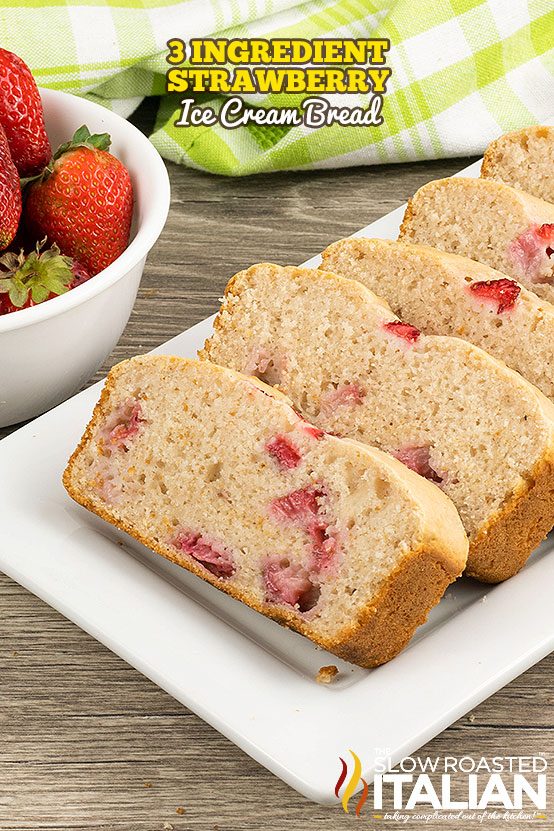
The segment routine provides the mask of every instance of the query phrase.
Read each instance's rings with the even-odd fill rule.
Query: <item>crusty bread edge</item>
[[[544,539],[554,526],[554,459],[551,452],[537,461],[529,477],[513,495],[504,508],[482,528],[471,542],[466,574],[483,582],[492,583],[501,582],[515,575],[525,564],[531,554]],[[507,558],[506,553],[509,549],[511,556]]]
[[[318,645],[344,659],[366,668],[375,667],[390,660],[402,650],[412,637],[416,628],[425,621],[430,611],[439,601],[447,587],[461,574],[448,568],[442,551],[438,550],[432,539],[425,540],[422,547],[407,553],[384,583],[373,600],[341,634],[339,639],[320,638],[311,631],[309,622],[300,620],[295,613],[279,606],[260,603],[208,572],[192,560],[185,559],[169,547],[149,539],[135,530],[130,524],[111,515],[109,511],[74,484],[72,474],[74,465],[93,435],[99,422],[104,418],[107,405],[118,375],[127,362],[122,362],[114,367],[109,374],[91,418],[77,447],[71,456],[62,477],[64,487],[73,500],[112,525],[125,532],[154,552],[182,567],[274,621],[307,637]]]
[[[408,201],[399,231],[398,240],[402,242],[413,242],[413,235],[410,225],[411,221],[417,217],[417,203],[423,191],[426,193],[451,181],[460,189],[478,187],[497,193],[504,192],[505,196],[513,201],[513,208],[522,210],[522,217],[535,216],[543,217],[542,222],[551,222],[554,218],[554,205],[540,198],[495,179],[483,177],[445,177],[422,185]]]

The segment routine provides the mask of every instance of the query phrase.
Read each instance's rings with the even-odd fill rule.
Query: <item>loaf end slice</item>
[[[430,182],[420,188],[408,202],[399,237],[403,242],[425,244],[484,263],[517,281],[547,301],[554,303],[554,205],[503,183],[484,178],[478,179],[454,177]]]
[[[548,202],[554,203],[554,126],[534,125],[504,135],[490,144],[485,152],[481,169],[481,177],[495,180],[519,189]]]

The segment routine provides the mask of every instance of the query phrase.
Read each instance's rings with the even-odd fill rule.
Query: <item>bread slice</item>
[[[64,474],[64,485],[75,500],[155,551],[274,620],[291,627],[346,660],[368,667],[388,661],[404,647],[448,586],[462,572],[467,556],[467,538],[453,504],[442,493],[383,452],[359,443],[327,435],[301,419],[283,395],[250,378],[206,362],[150,355],[124,362],[112,369],[91,421]]]
[[[223,305],[215,321],[215,333],[200,356],[235,369],[253,372],[287,392],[304,417],[324,430],[373,444],[397,456],[418,472],[437,483],[456,505],[470,539],[468,573],[484,581],[496,582],[514,575],[554,524],[554,405],[527,381],[476,346],[456,338],[422,335],[416,328],[397,319],[387,304],[358,282],[318,270],[260,264],[236,275],[227,287]]]
[[[399,237],[404,242],[425,244],[481,262],[502,272],[549,302],[554,302],[554,205],[499,182],[488,179],[472,179],[455,177],[430,182],[418,190],[408,203]]]
[[[493,179],[522,190],[543,200],[554,203],[554,127],[536,125],[508,133],[490,144],[485,152],[481,170],[481,177]]]
[[[371,290],[385,298],[398,316],[409,321],[427,334],[457,336],[476,344],[518,371],[550,398],[554,399],[554,307],[499,272],[465,257],[449,254],[427,246],[377,239],[351,238],[333,243],[323,254],[322,269],[359,281]]]

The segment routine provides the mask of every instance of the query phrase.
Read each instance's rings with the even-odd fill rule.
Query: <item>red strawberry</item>
[[[554,253],[554,224],[550,223],[541,225],[538,229],[537,234],[538,238],[547,243],[545,251],[549,259]]]
[[[4,127],[13,160],[21,177],[33,176],[41,171],[48,163],[51,157],[51,148],[46,132],[41,101],[38,89],[30,70],[20,57],[4,49],[0,49],[0,124]]]
[[[308,486],[287,494],[274,500],[271,504],[271,511],[276,518],[301,525],[309,524],[318,513],[319,509],[318,499],[324,495],[322,490],[312,486]]]
[[[22,208],[21,191],[18,172],[11,157],[5,132],[0,124],[0,250],[7,248],[14,238],[18,228]]]
[[[301,612],[307,612],[317,604],[320,594],[320,590],[317,584],[312,581],[306,569],[297,563],[291,563],[288,559],[274,558],[268,560],[264,568],[263,577],[266,588],[266,602],[281,603],[295,607]]]
[[[299,417],[300,421],[297,423],[296,428],[303,430],[306,434],[315,439],[320,440],[326,435],[324,431],[310,424],[304,420],[300,414],[294,411]]]
[[[497,280],[475,282],[468,286],[470,292],[481,300],[489,302],[496,307],[496,313],[501,314],[514,308],[516,301],[520,294],[521,290],[520,286],[513,281],[507,278],[501,278]]]
[[[305,530],[311,539],[312,544],[313,566],[317,571],[330,566],[338,549],[338,539],[336,531],[320,513],[321,507],[318,500],[325,496],[325,490],[311,485],[287,494],[272,501],[270,508],[271,512],[277,520],[295,525]]]
[[[383,328],[387,331],[404,340],[410,344],[414,344],[419,339],[421,332],[415,327],[401,321],[394,321],[383,324]]]
[[[297,467],[301,460],[301,454],[291,441],[286,436],[278,435],[270,440],[266,445],[265,449],[276,461],[278,465],[285,469],[291,469]]]
[[[442,482],[443,478],[432,467],[430,463],[430,448],[427,446],[407,446],[391,452],[391,454],[409,468],[425,478],[438,484]]]
[[[41,303],[51,298],[64,293],[87,280],[90,276],[79,264],[60,254],[59,248],[55,245],[45,251],[41,251],[41,245],[37,245],[36,250],[27,255],[22,249],[19,254],[8,252],[0,257],[0,314],[6,314]]]
[[[123,164],[107,150],[111,142],[108,134],[92,135],[84,125],[74,135],[72,140],[58,149],[53,160],[39,180],[30,185],[25,208],[26,223],[30,233],[37,239],[47,237],[59,246],[62,251],[82,264],[89,274],[94,275],[108,266],[125,250],[129,241],[133,204],[133,192],[129,173]]]
[[[183,529],[178,532],[172,543],[177,549],[192,557],[214,575],[221,578],[233,576],[235,570],[235,565],[232,553],[222,544],[216,541],[211,541],[199,533]]]

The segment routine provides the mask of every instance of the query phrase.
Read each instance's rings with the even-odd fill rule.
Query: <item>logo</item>
[[[356,816],[360,816],[361,811],[366,801],[368,794],[369,786],[366,780],[361,776],[362,770],[361,762],[358,756],[350,749],[350,753],[354,761],[354,769],[350,778],[345,788],[341,801],[344,812],[349,814],[349,801],[355,792],[360,782],[363,782],[363,789],[355,807],[355,812]],[[335,786],[335,796],[339,799],[339,792],[346,779],[348,771],[348,766],[343,758],[339,757],[342,767],[339,777]]]
[[[482,824],[484,819],[525,821],[546,819],[547,785],[547,760],[542,756],[464,757],[405,757],[393,768],[390,756],[374,756],[372,806],[375,819],[387,819],[403,823],[413,820],[421,820],[427,823],[434,820],[460,820],[465,823],[472,820]],[[340,800],[345,813],[354,813],[359,818],[369,797],[369,782],[363,776],[363,766],[359,757],[351,748],[345,756],[339,758],[341,768],[334,789],[335,797]]]

